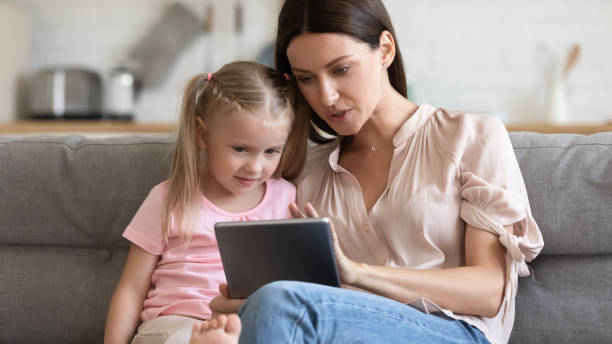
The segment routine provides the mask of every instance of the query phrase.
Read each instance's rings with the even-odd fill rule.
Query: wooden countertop
[[[0,133],[17,134],[24,133],[28,134],[35,133],[89,133],[93,132],[106,133],[173,133],[177,131],[178,125],[174,123],[144,123],[125,121],[84,120],[68,120],[64,121],[54,120],[37,120],[33,121],[20,121],[12,123],[0,123]]]
[[[175,133],[178,128],[177,123],[147,123],[120,121],[96,121],[92,120],[82,121],[77,120],[53,121],[35,120],[37,121],[22,121],[11,123],[0,123],[0,134],[23,134],[46,133]],[[524,123],[510,123],[506,124],[508,131],[527,131],[545,133],[567,133],[584,134],[586,135],[601,132],[612,131],[612,123],[603,124],[556,124],[537,122],[526,122]]]
[[[578,123],[574,124],[557,124],[541,122],[526,122],[524,123],[506,123],[505,125],[508,131],[525,131],[543,133],[567,133],[588,135],[600,132],[608,132],[612,131],[612,122],[599,124],[589,123],[582,124]]]

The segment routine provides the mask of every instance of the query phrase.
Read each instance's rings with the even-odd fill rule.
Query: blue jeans
[[[280,281],[268,284],[249,297],[239,312],[243,327],[240,337],[240,343],[490,343],[480,330],[462,321],[452,319],[442,314],[426,314],[410,306],[379,296],[355,291],[301,282]]]

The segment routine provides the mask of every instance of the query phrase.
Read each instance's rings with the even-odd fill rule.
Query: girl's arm
[[[139,317],[143,307],[144,300],[151,284],[151,275],[156,266],[159,256],[153,255],[147,252],[135,244],[131,244],[128,255],[122,275],[111,300],[107,317],[105,330],[104,343],[128,343],[131,339],[135,331],[139,321]]]
[[[234,299],[230,298],[229,291],[226,283],[222,283],[219,287],[220,295],[217,296],[210,301],[209,306],[212,312],[211,318],[215,317],[219,314],[224,314],[237,313],[240,308],[245,301],[245,299]]]
[[[499,241],[498,235],[467,225],[465,235],[465,266],[456,268],[432,270],[413,270],[369,265],[352,261],[345,256],[339,246],[334,232],[334,241],[340,276],[342,283],[363,289],[407,304],[420,298],[430,299],[441,307],[458,313],[489,317],[493,317],[498,313],[503,297],[506,273],[505,249]],[[313,207],[308,203],[304,211],[310,216],[318,216]],[[291,209],[295,217],[304,216],[295,205],[291,205]],[[512,231],[512,225],[508,225],[505,230]]]

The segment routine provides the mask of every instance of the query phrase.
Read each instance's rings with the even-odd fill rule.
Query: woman
[[[406,99],[406,87],[399,45],[387,12],[380,0],[287,0],[279,16],[276,56],[277,70],[292,74],[311,113],[312,139],[321,144],[310,150],[305,169],[297,180],[298,202],[308,216],[327,216],[333,220],[336,238],[336,254],[344,289],[294,282],[279,282],[265,286],[246,300],[239,313],[242,321],[241,342],[348,342],[507,343],[512,328],[518,277],[530,274],[525,262],[535,258],[543,246],[543,240],[531,213],[523,181],[507,132],[502,124],[491,117],[453,112],[427,105],[417,106]],[[193,340],[218,335],[235,341],[241,327],[236,316],[223,317],[195,328]],[[220,313],[236,311],[243,300],[229,300],[223,287],[222,296],[211,302],[211,308]],[[295,216],[306,216],[296,207],[292,208]]]

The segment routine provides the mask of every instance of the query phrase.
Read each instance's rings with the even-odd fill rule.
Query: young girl
[[[307,131],[303,120],[295,121],[294,103],[296,91],[290,85],[288,76],[253,62],[234,62],[224,66],[216,73],[198,75],[189,82],[183,97],[179,133],[169,179],[153,188],[122,235],[132,242],[125,267],[110,304],[105,331],[105,343],[128,343],[141,317],[143,322],[131,343],[171,343],[188,341],[193,324],[212,317],[209,301],[218,294],[219,286],[225,279],[213,228],[216,222],[227,221],[289,218],[290,214],[288,205],[295,200],[295,186],[284,179],[296,176],[304,163]]]

